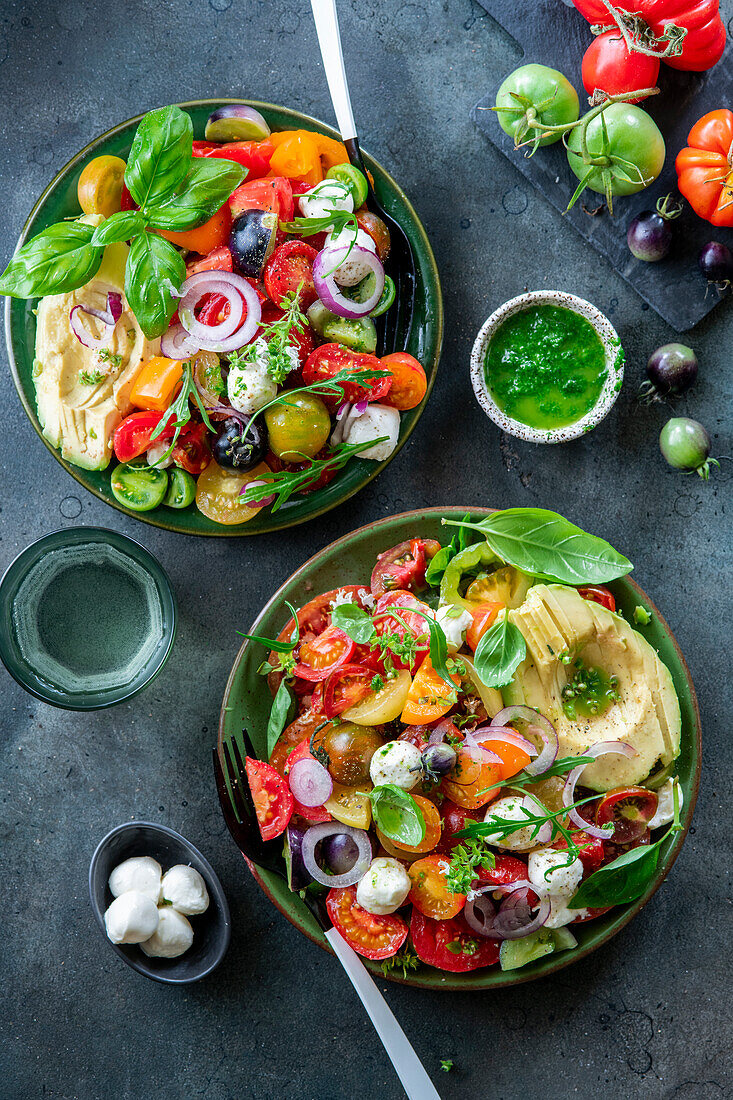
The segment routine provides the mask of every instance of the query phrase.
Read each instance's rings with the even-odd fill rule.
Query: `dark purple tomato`
[[[654,211],[644,211],[632,220],[627,231],[627,241],[629,249],[636,258],[645,262],[657,262],[663,260],[669,253],[672,243],[673,236],[671,227],[665,219],[658,213]]]
[[[712,241],[705,245],[700,252],[698,261],[701,272],[708,281],[717,285],[722,288],[729,286],[733,280],[733,253],[728,246],[718,242]]]
[[[698,361],[693,349],[678,343],[673,343],[657,348],[648,359],[647,369],[648,381],[642,387],[643,396],[648,400],[658,400],[665,397],[681,394],[690,388],[697,378],[698,370]]]

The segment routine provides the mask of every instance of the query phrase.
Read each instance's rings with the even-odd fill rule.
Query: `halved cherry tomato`
[[[514,856],[495,853],[495,866],[491,868],[476,867],[476,877],[481,885],[507,885],[522,880],[527,880],[528,872],[527,864],[520,859]]]
[[[295,463],[286,462],[270,451],[266,457],[266,462],[271,471],[276,472],[284,470],[296,472],[304,471],[310,468],[315,461],[321,460],[333,453],[331,449],[327,444],[311,458]],[[324,469],[316,479],[300,487],[299,493],[307,494],[318,490],[331,482],[338,471],[332,466]]]
[[[425,587],[425,573],[428,563],[441,548],[440,543],[431,539],[412,538],[404,541],[379,555],[371,576],[370,588],[375,598],[395,589],[417,591]]]
[[[218,270],[233,272],[234,269],[232,253],[228,245],[221,245],[214,249],[207,255],[193,262],[187,264],[186,271],[188,277],[201,271]]]
[[[598,603],[613,612],[616,610],[616,603],[615,598],[609,589],[604,586],[582,586],[578,588],[578,592],[584,599]]]
[[[355,642],[336,626],[329,625],[322,633],[302,643],[299,649],[299,661],[295,668],[295,675],[303,679],[315,682],[325,680],[338,668],[344,665],[354,652]]]
[[[205,255],[228,242],[232,221],[229,207],[226,202],[207,222],[197,228],[177,232],[165,230],[156,230],[159,234],[175,244],[190,251]]]
[[[125,463],[131,461],[146,452],[151,443],[151,437],[163,417],[161,413],[156,411],[142,411],[131,414],[122,421],[115,430],[113,436],[113,448],[118,461]],[[171,416],[167,425],[156,439],[161,441],[168,440],[173,437],[175,417]]]
[[[315,133],[303,130],[278,131],[269,138],[276,147],[270,162],[270,172],[290,178],[302,179],[312,187],[323,179],[324,173]]]
[[[639,838],[647,831],[648,823],[653,817],[658,805],[658,797],[655,792],[643,787],[630,786],[616,788],[607,792],[599,801],[595,814],[596,824],[601,825],[612,822],[614,826],[612,839],[615,844],[626,844]]]
[[[586,913],[575,918],[571,923],[574,924],[583,923],[597,918],[609,912],[614,907],[610,906],[609,907],[593,908],[588,909]]]
[[[402,918],[394,915],[375,915],[368,912],[360,906],[356,900],[356,887],[350,886],[345,888],[330,890],[326,900],[328,914],[334,926],[353,950],[363,957],[374,960],[386,959],[396,954],[407,938],[408,926]]]
[[[324,173],[338,164],[348,164],[349,160],[345,145],[341,142],[315,131],[312,135],[316,143]]]
[[[391,239],[389,230],[385,222],[377,215],[369,211],[366,207],[362,207],[355,213],[358,226],[371,237],[376,246],[379,259],[383,262],[388,258],[391,248]]]
[[[331,379],[337,373],[345,370],[352,374],[358,371],[380,371],[385,369],[375,356],[365,353],[357,353],[336,343],[328,343],[320,346],[309,356],[303,368],[303,378],[307,386]],[[343,390],[343,397],[338,394],[324,392],[320,396],[331,412],[335,412],[343,401],[351,403],[362,400],[381,401],[389,392],[392,382],[391,377],[385,376],[359,382],[346,381],[339,383]],[[267,268],[265,276],[267,286]]]
[[[422,914],[417,907],[413,905],[410,929],[410,936],[417,955],[424,963],[449,972],[465,972],[495,964],[499,959],[499,942],[474,933],[461,914],[448,920],[435,920]]]
[[[365,669],[358,665],[347,664],[340,667],[328,677],[324,684],[324,698],[323,707],[325,715],[330,719],[335,717],[365,699],[370,692],[373,673],[371,669]]]
[[[390,371],[392,378],[391,387],[383,403],[401,411],[413,409],[421,403],[427,391],[427,379],[424,369],[418,360],[406,352],[394,352],[382,357],[380,361],[382,368]]]
[[[323,716],[310,710],[299,716],[284,729],[274,747],[270,757],[270,763],[280,775],[284,776],[286,763],[293,751],[304,742],[310,743],[310,738],[323,723]]]
[[[480,742],[486,749],[501,757],[502,763],[476,761],[466,749],[459,747],[457,751],[457,760],[455,768],[441,783],[441,789],[450,800],[462,807],[474,809],[487,804],[499,795],[501,789],[494,785],[515,775],[530,763],[530,756],[520,748],[505,742],[493,741],[488,738]]]
[[[297,350],[301,368],[314,348],[314,339],[313,332],[308,326],[301,332],[292,327],[289,334],[289,344]],[[261,325],[273,323],[285,317],[285,312],[266,299],[266,306],[263,305]],[[290,374],[285,383],[288,388],[293,384],[300,385],[300,372],[296,371]],[[258,334],[262,335],[262,328]]]
[[[434,853],[413,863],[407,870],[412,884],[408,900],[425,916],[438,920],[450,919],[462,911],[466,901],[466,895],[452,892],[447,886],[447,875],[450,865],[446,858]]]
[[[455,847],[464,841],[460,838],[453,836],[465,828],[467,822],[480,820],[484,814],[477,809],[469,809],[459,806],[446,797],[443,801],[440,810],[442,821],[442,832],[441,839],[437,847],[438,852],[449,854]]]
[[[609,841],[604,841],[604,863],[610,863],[621,855],[628,851],[641,846],[645,846],[650,844],[651,836],[651,831],[647,828],[642,835],[626,843],[616,843]]]
[[[413,793],[413,797],[423,815],[426,831],[422,841],[416,845],[407,845],[396,840],[392,840],[392,844],[398,849],[413,853],[426,853],[432,851],[440,840],[442,828],[440,814],[434,803],[422,796]]]
[[[401,721],[406,724],[421,724],[433,722],[443,716],[453,707],[455,700],[448,685],[434,668],[429,655],[424,658],[414,677],[401,716]],[[456,673],[451,673],[451,678],[456,687],[460,686],[460,676]]]
[[[276,177],[246,181],[237,188],[229,197],[228,202],[233,219],[246,210],[258,209],[275,213],[279,221],[286,222],[292,220],[294,212],[293,192],[289,181],[283,177]]]
[[[270,167],[270,161],[275,147],[268,139],[260,141],[217,143],[202,141],[193,141],[192,156],[230,160],[247,168],[247,179],[251,181],[267,175]]]
[[[429,630],[423,614],[432,614],[430,607],[410,592],[401,590],[393,590],[379,597],[375,606],[375,626],[378,634],[383,635],[395,634],[402,640],[409,636],[413,639],[419,639],[413,660],[408,662],[395,653],[390,655],[396,668],[408,668],[414,673],[425,658],[429,650]],[[395,615],[389,614],[392,607],[401,609]]]
[[[263,276],[265,287],[269,296],[276,305],[280,306],[285,296],[299,292],[299,301],[301,309],[305,311],[318,298],[313,279],[313,263],[318,254],[312,246],[300,240],[287,240],[276,249],[265,265]]]
[[[292,815],[294,800],[287,783],[270,764],[248,757],[245,761],[246,772],[261,834],[264,841],[271,840],[282,834]]]
[[[212,455],[208,440],[209,432],[205,424],[200,423],[196,424],[190,424],[183,428],[173,449],[172,456],[173,462],[197,478],[206,468],[212,460]]]
[[[294,797],[293,813],[298,814],[312,824],[321,823],[332,820],[332,816],[324,806],[306,806],[302,804]],[[310,751],[310,738],[306,737],[298,746],[289,753],[284,765],[284,776],[286,780],[293,765],[300,760],[316,760]]]
[[[505,605],[498,601],[485,601],[470,610],[472,621],[466,632],[466,641],[470,648],[475,652],[482,637],[494,622],[499,612]]]
[[[582,830],[571,830],[573,839],[580,849],[579,856],[584,868],[585,873],[591,873],[599,868],[605,860],[605,842],[600,838],[593,837]],[[567,840],[563,836],[552,844],[557,850],[567,850]]]

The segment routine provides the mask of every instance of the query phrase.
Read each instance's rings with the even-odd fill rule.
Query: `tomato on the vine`
[[[380,960],[393,956],[405,942],[408,932],[407,923],[401,918],[394,915],[375,915],[362,908],[356,900],[356,887],[351,886],[344,888],[330,890],[326,900],[326,908],[333,925],[353,950],[367,959]]]
[[[654,87],[659,75],[660,59],[635,51],[630,51],[618,30],[609,30],[595,37],[584,55],[582,65],[582,81],[587,92],[591,96],[597,88],[611,95],[627,93]],[[637,98],[628,102],[639,102]]]

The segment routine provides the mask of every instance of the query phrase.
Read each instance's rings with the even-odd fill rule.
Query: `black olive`
[[[237,418],[229,418],[224,421],[220,431],[212,445],[212,452],[215,459],[220,466],[249,470],[262,461],[268,449],[266,428],[257,421],[249,426],[243,437],[244,427]]]
[[[275,214],[269,211],[255,209],[244,211],[233,220],[229,243],[236,268],[241,274],[253,278],[259,278],[267,261],[275,246],[278,222]]]

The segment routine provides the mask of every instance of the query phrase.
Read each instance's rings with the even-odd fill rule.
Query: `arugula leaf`
[[[494,512],[476,524],[468,523],[464,524],[481,532],[494,553],[513,566],[542,580],[571,585],[580,585],[604,583],[629,573],[633,568],[632,563],[602,539],[584,531],[553,511],[531,508],[515,508]],[[444,524],[458,526],[456,521],[444,520]]]
[[[248,171],[238,164],[222,159],[193,158],[188,172],[183,181],[181,189],[163,202],[148,208],[148,224],[158,229],[173,231],[183,231],[197,227],[205,223],[220,209],[234,189],[243,181]]]
[[[269,759],[280,736],[294,714],[296,701],[288,685],[287,680],[283,678],[273,701],[268,723],[266,735],[267,743],[267,759]]]
[[[358,230],[358,225],[355,214],[351,212],[333,209],[324,216],[316,218],[297,217],[288,222],[279,222],[279,229],[285,233],[296,235],[300,237],[304,237],[324,232],[333,231],[334,236],[338,235],[346,225],[351,225]]]
[[[116,212],[104,220],[94,231],[92,242],[95,246],[103,247],[109,244],[127,241],[144,231],[146,224],[142,211],[136,210]]]
[[[518,666],[526,655],[526,642],[521,632],[516,625],[510,622],[505,613],[482,637],[475,652],[474,665],[477,675],[486,687],[500,687],[510,682]]]
[[[302,453],[302,459],[306,464],[302,470],[284,470],[266,475],[264,479],[266,486],[277,496],[270,511],[275,512],[292,496],[317,481],[328,470],[341,468],[354,456],[387,439],[386,436],[353,444],[340,444],[323,459],[313,459]],[[245,503],[254,503],[263,498],[263,485],[245,486],[242,495]],[[286,390],[283,396],[297,392]],[[296,456],[301,452],[291,452]]]
[[[125,173],[125,184],[139,207],[162,203],[176,191],[186,177],[192,157],[193,128],[191,118],[177,106],[166,106],[150,112],[144,116],[139,125],[132,143]]]
[[[71,221],[54,224],[31,239],[17,252],[0,278],[0,294],[23,298],[39,297],[48,294],[65,293],[82,285],[96,274],[102,262],[103,251],[92,243],[94,227],[80,222]]]
[[[419,845],[425,837],[426,828],[423,814],[415,800],[408,792],[393,784],[380,784],[368,792],[375,824],[389,839],[412,846]]]
[[[371,617],[364,610],[354,603],[342,603],[333,608],[331,614],[331,623],[345,633],[350,638],[359,644],[368,644],[377,632]]]
[[[172,292],[178,289],[185,278],[185,263],[182,256],[170,242],[154,233],[143,233],[132,240],[126,264],[125,281],[125,295],[145,335],[150,339],[160,336],[165,332],[179,301]]]
[[[289,653],[293,652],[297,645],[299,638],[299,624],[296,610],[288,600],[284,601],[290,612],[295,625],[289,641],[268,638],[264,636],[249,634],[239,631],[235,631],[238,635],[248,640],[254,641],[259,643],[271,650],[278,653]]]

